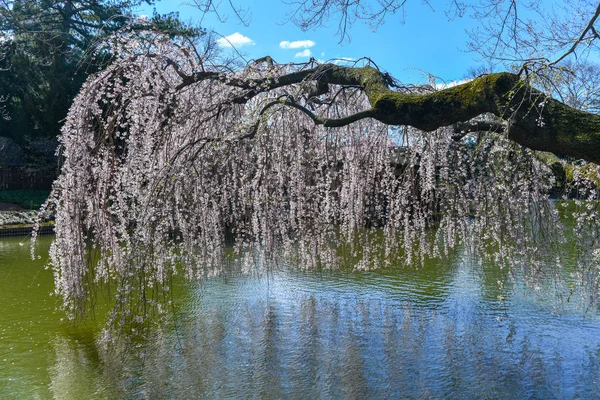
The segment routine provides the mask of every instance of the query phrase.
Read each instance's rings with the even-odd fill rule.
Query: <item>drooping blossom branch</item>
[[[112,42],[110,52],[119,56],[111,66],[89,78],[73,104],[60,138],[65,163],[46,207],[55,209],[56,237],[50,253],[58,292],[71,316],[85,314],[97,286],[113,286],[116,299],[113,320],[120,328],[162,307],[159,298],[168,291],[171,275],[178,272],[195,279],[221,273],[232,256],[245,271],[264,268],[274,262],[293,264],[306,269],[351,267],[361,269],[423,262],[427,257],[447,255],[468,238],[477,238],[476,245],[489,251],[499,262],[528,271],[538,271],[541,261],[532,255],[559,242],[560,223],[546,196],[552,184],[552,172],[533,152],[517,143],[597,160],[589,149],[598,139],[595,117],[587,116],[587,136],[560,128],[554,136],[547,127],[565,126],[580,113],[543,96],[512,74],[491,74],[457,87],[431,93],[396,87],[391,77],[371,65],[348,67],[332,64],[279,65],[268,57],[233,72],[187,46],[150,33],[142,39],[138,32]],[[491,113],[508,130],[485,134],[474,143],[457,138],[453,123],[465,135],[460,123]],[[564,141],[574,134],[574,143]]]

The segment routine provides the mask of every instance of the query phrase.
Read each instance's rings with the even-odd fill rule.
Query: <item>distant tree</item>
[[[562,80],[556,83],[555,95],[565,103],[575,108],[598,114],[600,114],[600,65],[593,62],[573,62],[569,61],[560,64],[566,71],[558,77]]]
[[[57,135],[73,99],[89,74],[97,71],[109,62],[110,54],[93,54],[93,45],[132,21],[134,7],[143,3],[152,4],[152,0],[124,0],[120,1],[94,0],[0,0],[0,51],[4,57],[0,60],[0,92],[5,100],[5,115],[10,119],[0,122],[0,136],[8,136],[20,141],[26,136],[32,137],[41,136],[53,137]],[[201,34],[200,30],[186,26],[180,22],[176,14],[160,15],[156,14],[151,18],[132,25],[133,29],[153,27],[166,32],[183,33],[194,36]]]

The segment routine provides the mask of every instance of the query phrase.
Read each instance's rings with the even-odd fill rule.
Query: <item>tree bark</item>
[[[394,125],[409,125],[422,130],[428,131],[466,121],[486,113],[491,113],[507,122],[508,138],[532,150],[547,151],[563,156],[571,156],[600,164],[600,116],[572,108],[557,100],[550,98],[530,86],[517,75],[509,73],[498,73],[483,76],[461,85],[428,94],[419,95],[407,94],[391,90],[380,73],[371,67],[363,67],[352,72],[361,75],[360,83],[368,97],[373,110],[371,117],[387,124]],[[347,79],[332,79],[332,83],[348,84]]]

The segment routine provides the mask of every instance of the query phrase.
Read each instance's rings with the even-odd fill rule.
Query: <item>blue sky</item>
[[[304,32],[285,18],[291,7],[278,0],[241,0],[236,3],[248,10],[252,14],[249,26],[244,26],[227,6],[227,1],[222,2],[223,13],[229,17],[223,23],[213,15],[206,15],[201,23],[204,28],[211,29],[239,44],[236,48],[250,60],[270,54],[278,63],[307,61],[310,56],[325,61],[336,58],[352,58],[369,57],[382,68],[404,83],[426,83],[429,73],[447,82],[456,81],[464,78],[468,68],[478,65],[476,55],[464,51],[467,38],[465,31],[474,21],[465,18],[449,21],[443,5],[434,10],[420,2],[407,2],[404,25],[399,15],[388,16],[386,23],[374,30],[359,21],[349,29],[351,40],[339,43],[340,39],[337,35],[337,20],[332,19],[328,26]],[[178,11],[183,20],[198,23],[202,15],[196,8],[178,0],[161,0],[156,3],[155,8],[160,13]],[[152,14],[152,7],[139,8],[139,14]]]

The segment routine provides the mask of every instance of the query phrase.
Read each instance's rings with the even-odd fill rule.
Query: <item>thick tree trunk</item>
[[[499,73],[482,76],[464,84],[428,94],[418,95],[406,94],[391,90],[385,85],[384,77],[371,67],[366,67],[354,70],[360,72],[361,82],[373,108],[370,116],[384,123],[394,125],[408,125],[427,131],[465,121],[486,113],[491,113],[507,122],[508,137],[519,144],[534,150],[546,151],[565,156],[571,156],[600,164],[600,116],[575,109],[547,96],[528,85],[515,74]],[[344,79],[340,79],[339,83],[344,84]]]

